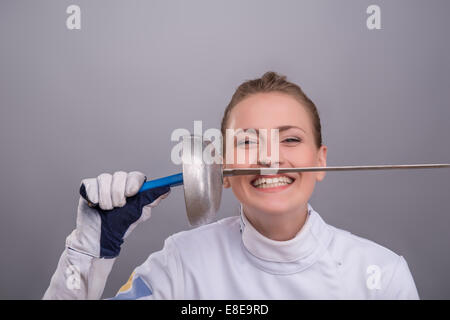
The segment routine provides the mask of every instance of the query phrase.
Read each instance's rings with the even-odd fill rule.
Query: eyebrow
[[[303,129],[299,127],[290,125],[286,125],[284,126],[280,126],[274,129],[278,129],[280,133],[281,132],[291,129],[299,129],[304,132],[306,133],[307,132]],[[237,132],[245,131],[250,130],[255,130],[259,135],[259,129],[255,128],[247,128],[245,129],[239,129]]]

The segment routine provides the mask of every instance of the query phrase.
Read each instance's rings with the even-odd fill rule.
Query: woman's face
[[[231,163],[224,160],[226,168],[267,167],[276,167],[277,163],[267,161],[271,155],[271,143],[278,143],[279,154],[278,159],[279,168],[326,166],[326,156],[327,146],[322,146],[319,150],[315,144],[311,117],[303,106],[295,98],[283,93],[271,92],[254,94],[244,99],[233,108],[228,119],[227,128],[236,130],[241,129],[245,130],[252,128],[256,130],[267,129],[267,157],[260,157],[258,151],[257,161],[250,162],[251,149],[258,149],[258,137],[254,135],[243,135],[236,134],[234,145],[226,145],[226,152],[234,151],[234,159]],[[325,172],[305,172],[301,173],[289,173],[281,176],[282,185],[270,184],[270,180],[260,180],[261,176],[252,175],[224,177],[224,188],[231,187],[234,194],[244,207],[245,212],[256,212],[274,215],[303,212],[314,189],[316,181],[321,181],[325,176]],[[272,129],[279,129],[279,140],[272,142],[270,138]],[[237,152],[244,152],[246,155],[244,163],[237,163]],[[259,185],[254,185],[258,183],[265,182]],[[262,176],[268,178],[272,176]]]

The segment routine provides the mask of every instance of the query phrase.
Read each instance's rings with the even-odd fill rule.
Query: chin
[[[257,209],[259,211],[264,212],[271,215],[281,215],[287,213],[285,212],[290,212],[299,207],[285,202],[275,201],[258,201],[258,203],[254,204],[253,207]]]

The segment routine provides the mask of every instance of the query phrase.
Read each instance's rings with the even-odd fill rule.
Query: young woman
[[[224,188],[231,188],[241,205],[239,214],[195,229],[178,233],[167,238],[162,250],[152,254],[143,264],[136,268],[114,299],[419,299],[417,290],[405,259],[385,247],[327,224],[309,203],[316,182],[324,179],[325,172],[306,172],[267,176],[237,176],[224,178]],[[141,172],[117,172],[82,181],[81,190],[98,207],[91,207],[80,197],[76,229],[67,237],[65,248],[44,299],[97,299],[101,297],[106,280],[124,239],[138,223],[150,217],[151,209],[170,193],[169,188],[161,188],[136,194],[146,178]],[[224,137],[227,129],[279,130],[278,141],[267,141],[269,151],[272,143],[278,143],[278,158],[269,154],[260,156],[252,163],[249,158],[250,151],[258,145],[258,134],[236,134],[233,145],[224,144],[224,154],[233,150],[235,155],[240,151],[246,154],[247,163],[225,162],[225,167],[301,167],[326,166],[327,147],[322,144],[320,119],[315,105],[296,84],[287,81],[286,77],[268,71],[261,78],[245,82],[237,89],[224,113],[221,129]]]

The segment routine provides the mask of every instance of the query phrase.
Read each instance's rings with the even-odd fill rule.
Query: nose
[[[260,166],[265,167],[273,167],[275,168],[280,167],[281,161],[281,159],[278,159],[278,161],[274,161],[270,156],[260,155],[258,158],[257,164]]]
[[[279,149],[278,141],[272,137],[271,139],[264,139],[260,140],[257,160],[257,164],[261,166],[270,167],[280,167],[282,159],[281,153]]]

